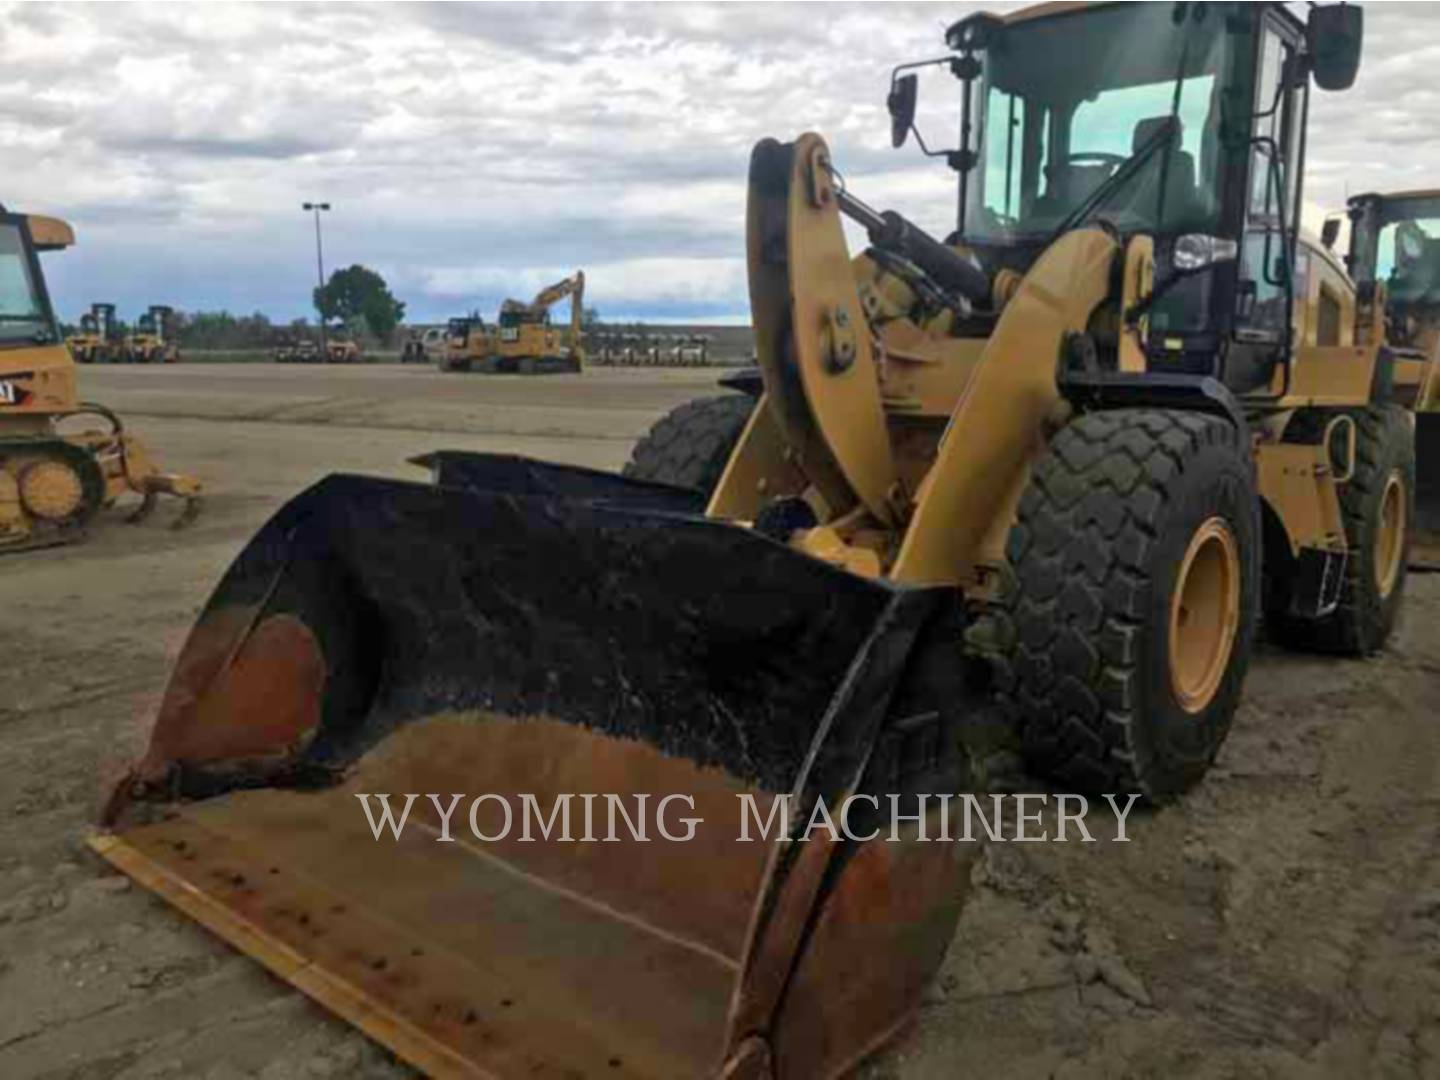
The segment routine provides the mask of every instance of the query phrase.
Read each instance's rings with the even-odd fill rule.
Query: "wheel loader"
[[[178,329],[174,309],[166,305],[152,305],[139,317],[134,331],[124,339],[123,351],[130,363],[177,363],[180,358],[178,339]]]
[[[1417,472],[1414,541],[1411,550],[1411,567],[1429,570],[1440,569],[1440,375],[1434,375],[1440,355],[1440,189],[1389,193],[1370,193],[1350,198],[1347,209],[1351,227],[1346,265],[1355,281],[1365,323],[1383,329],[1385,344],[1397,354],[1431,362],[1432,379],[1419,389],[1414,401]],[[1327,222],[1327,240],[1333,244],[1340,221]]]
[[[910,1020],[954,933],[974,859],[954,795],[984,790],[984,749],[1011,727],[1033,761],[1067,786],[1167,801],[1200,780],[1230,727],[1262,604],[1296,640],[1360,651],[1378,646],[1399,601],[1414,460],[1401,398],[1428,375],[1425,362],[1355,341],[1355,297],[1341,268],[1297,240],[1308,93],[1349,87],[1360,55],[1359,9],[1315,6],[1303,24],[1284,4],[1060,4],[956,22],[936,69],[959,79],[959,147],[932,151],[958,170],[957,230],[942,240],[859,199],[820,135],[759,142],[750,159],[746,237],[759,370],[711,492],[506,455],[435,451],[418,458],[430,482],[334,475],[295,497],[250,542],[218,585],[179,656],[144,753],[111,792],[92,846],[122,870],[431,1075],[822,1077],[845,1073]],[[889,94],[895,144],[914,134],[915,72],[901,69]],[[381,793],[411,809],[409,829],[370,816]],[[855,221],[869,246],[852,256],[842,218]],[[645,824],[681,799],[687,822]],[[1316,291],[1340,305],[1341,319],[1324,323]]]
[[[443,369],[489,373],[546,374],[582,371],[585,358],[582,319],[585,276],[581,270],[573,275],[544,288],[529,302],[506,298],[502,303],[495,327],[489,330],[478,317],[450,320],[451,333]],[[566,330],[557,329],[551,325],[550,308],[568,296],[571,302],[570,320]]]
[[[116,305],[108,303],[93,303],[89,312],[81,315],[78,333],[66,339],[66,344],[73,358],[79,363],[117,362],[125,356],[124,340],[115,316]]]
[[[150,513],[161,494],[185,501],[175,525],[188,524],[198,511],[202,487],[193,477],[159,472],[145,447],[108,408],[78,399],[76,361],[59,336],[37,252],[61,250],[75,242],[71,226],[55,218],[12,213],[0,208],[0,268],[8,285],[0,297],[0,553],[79,540],[99,511],[129,493],[142,499],[128,520],[139,521]],[[101,428],[75,428],[86,419],[102,423]]]

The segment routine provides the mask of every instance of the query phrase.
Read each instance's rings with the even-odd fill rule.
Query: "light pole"
[[[321,236],[320,213],[331,209],[329,202],[305,202],[302,206],[303,210],[313,212],[314,218],[318,277],[319,288],[323,291],[325,284]],[[327,336],[326,319],[317,294],[316,306],[320,321],[320,352],[322,361],[327,358]]]

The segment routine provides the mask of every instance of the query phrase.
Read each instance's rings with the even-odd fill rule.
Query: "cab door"
[[[1296,338],[1297,312],[1297,238],[1300,215],[1309,80],[1300,61],[1300,31],[1269,12],[1260,18],[1257,45],[1259,52],[1250,137],[1249,190],[1247,195],[1237,300],[1236,341],[1241,355],[1248,355],[1257,386],[1271,380],[1277,365],[1286,363]]]

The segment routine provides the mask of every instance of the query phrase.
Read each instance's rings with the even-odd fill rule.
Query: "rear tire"
[[[997,679],[1002,701],[1009,707],[1028,764],[1049,777],[1090,793],[1138,793],[1154,804],[1175,797],[1202,779],[1228,732],[1249,663],[1256,621],[1260,533],[1254,474],[1235,426],[1222,419],[1188,411],[1141,409],[1086,414],[1061,430],[1036,466],[1006,546],[1016,582],[1008,603],[1014,634]]]
[[[656,422],[634,448],[622,474],[627,477],[697,490],[708,497],[713,493],[755,407],[755,400],[746,395],[728,394],[692,400],[676,408]]]
[[[1382,649],[1397,623],[1406,581],[1410,527],[1415,518],[1416,461],[1413,435],[1408,414],[1400,406],[1386,405],[1350,412],[1357,434],[1355,471],[1338,495],[1349,553],[1337,608],[1323,619],[1301,619],[1290,616],[1285,566],[1274,568],[1267,583],[1265,598],[1267,634],[1286,648],[1340,655],[1365,656]],[[1316,413],[1303,415],[1293,422],[1321,428],[1333,414]]]

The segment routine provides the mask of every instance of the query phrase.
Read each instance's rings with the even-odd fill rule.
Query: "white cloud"
[[[314,280],[312,237],[300,201],[326,197],[336,206],[325,222],[328,265],[364,262],[386,273],[415,316],[432,319],[475,306],[483,310],[584,266],[592,298],[606,315],[739,315],[745,311],[743,204],[748,150],[760,137],[822,131],[856,192],[943,233],[954,216],[954,175],[910,148],[890,151],[883,99],[893,64],[939,53],[943,28],[976,4],[776,4],[554,5],[0,5],[0,148],[7,205],[72,217],[81,246],[49,261],[52,289],[66,315],[102,298],[132,311],[151,302],[302,315]],[[1438,4],[1369,4],[1366,61],[1354,93],[1314,96],[1307,203],[1329,209],[1361,189],[1440,184],[1440,128],[1435,123]]]

